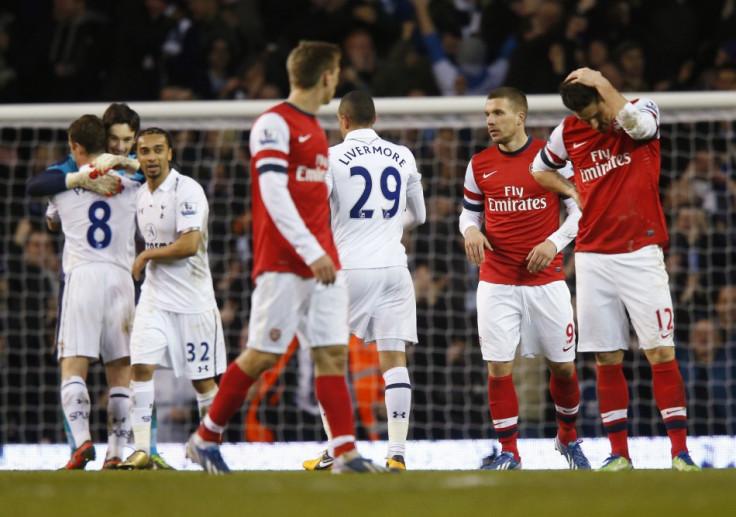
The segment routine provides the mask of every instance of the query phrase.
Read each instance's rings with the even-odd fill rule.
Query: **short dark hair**
[[[341,53],[340,47],[334,44],[318,41],[301,41],[298,46],[291,51],[287,60],[287,67],[290,83],[296,88],[308,89],[316,86],[324,72],[332,69],[337,66]]]
[[[71,141],[82,146],[89,155],[100,154],[106,151],[106,134],[104,125],[101,119],[95,115],[85,114],[71,123],[68,129],[68,136]]]
[[[559,90],[563,103],[567,108],[574,112],[580,111],[586,108],[593,103],[598,103],[602,100],[597,90],[593,87],[581,84],[566,81],[560,85]]]
[[[368,126],[372,125],[376,117],[376,112],[374,102],[372,98],[367,92],[360,90],[354,90],[343,96],[339,104],[338,113],[344,116],[354,124],[362,126]]]
[[[524,113],[528,113],[528,103],[526,95],[520,89],[513,87],[503,87],[492,90],[487,96],[487,100],[505,98],[509,100],[515,109]]]
[[[112,103],[104,112],[102,119],[106,131],[108,131],[112,125],[119,124],[127,124],[136,134],[140,129],[140,116],[125,103]]]
[[[173,146],[172,139],[170,133],[160,128],[156,127],[152,127],[141,130],[138,134],[137,139],[143,136],[150,135],[161,135],[165,136],[166,141],[169,148],[173,150]]]

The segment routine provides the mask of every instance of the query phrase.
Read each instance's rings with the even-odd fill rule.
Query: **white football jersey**
[[[54,221],[61,221],[64,241],[62,265],[66,275],[79,265],[90,263],[110,263],[130,271],[135,257],[135,226],[136,194],[141,184],[126,177],[120,177],[124,188],[120,194],[108,197],[80,188],[71,189],[55,195],[51,198],[45,216]],[[82,172],[90,167],[86,165],[81,168]]]
[[[406,209],[407,195],[412,196],[422,192],[421,179],[414,156],[408,148],[381,139],[374,130],[365,128],[352,131],[346,135],[345,141],[329,149],[329,168],[326,178],[330,200],[332,229],[340,260],[343,269],[375,268],[407,265],[406,251],[401,241],[403,232],[402,215]]]
[[[200,246],[196,254],[183,259],[164,261],[150,260],[146,267],[146,277],[141,289],[141,298],[161,309],[179,313],[198,313],[213,309],[216,304],[207,254],[208,238],[208,202],[203,189],[196,181],[171,169],[163,183],[152,193],[146,183],[139,189],[137,197],[137,221],[139,230],[144,239],[146,249],[170,245],[189,231],[198,230],[201,234]]]

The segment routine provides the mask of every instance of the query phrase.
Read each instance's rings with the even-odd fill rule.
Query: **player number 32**
[[[194,362],[197,358],[197,345],[190,342],[186,344],[187,350],[187,362]],[[209,361],[208,351],[209,353],[209,346],[207,342],[201,342],[199,347],[201,354],[199,358],[200,361]]]

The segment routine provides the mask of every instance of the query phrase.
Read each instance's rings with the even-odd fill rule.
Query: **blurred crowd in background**
[[[283,62],[291,47],[302,38],[339,42],[344,52],[339,94],[361,87],[377,96],[486,94],[493,88],[508,83],[530,93],[552,93],[570,70],[585,65],[600,69],[620,90],[736,90],[736,0],[703,2],[667,0],[372,0],[146,0],[119,2],[72,0],[0,2],[0,102],[19,102],[284,98],[289,91]],[[736,122],[711,118],[709,122],[663,123],[661,193],[673,243],[666,260],[675,304],[677,355],[689,392],[691,434],[736,434]],[[386,130],[381,136],[408,146],[415,154],[424,182],[428,221],[405,238],[418,304],[419,345],[410,351],[409,366],[415,388],[410,439],[481,438],[494,436],[487,412],[486,373],[478,345],[474,306],[477,270],[466,260],[457,222],[465,169],[471,156],[490,145],[485,127]],[[64,442],[58,400],[58,368],[53,351],[59,285],[61,238],[44,230],[45,201],[25,197],[25,181],[67,153],[65,131],[37,128],[2,128],[0,140],[0,228],[0,442]],[[200,181],[210,201],[210,260],[230,356],[235,357],[245,342],[250,304],[251,229],[248,130],[174,130],[174,159],[180,171]],[[304,355],[293,349],[294,359],[252,392],[242,418],[249,424],[230,426],[228,439],[241,441],[250,428],[253,440],[321,440],[321,425],[309,386],[311,367]],[[515,374],[521,407],[519,428],[522,437],[554,436],[554,405],[547,398],[545,366],[541,361],[518,361]],[[635,435],[664,435],[650,391],[650,368],[639,352],[630,352],[625,362],[631,389],[631,423]],[[194,400],[169,380],[156,384],[170,393],[157,397],[174,441],[186,437],[198,420]],[[582,436],[602,436],[595,392],[593,357],[579,356]],[[358,400],[362,438],[382,435],[366,415],[382,411],[380,373],[373,393]],[[105,382],[90,382],[98,425],[96,439],[104,439]],[[566,274],[574,295],[574,259],[566,249]],[[532,127],[533,136],[545,139],[552,127]],[[375,365],[366,362],[359,376],[375,374]],[[337,131],[327,132],[331,145],[341,141]],[[101,380],[102,368],[92,370]]]
[[[706,90],[736,90],[736,0],[346,0],[128,0],[120,3],[101,0],[0,0],[0,102],[41,102],[284,98],[289,91],[284,65],[287,54],[300,39],[317,39],[339,44],[343,49],[342,72],[338,95],[354,89],[365,89],[377,96],[406,96],[485,94],[493,87],[510,84],[528,93],[553,93],[570,70],[585,66],[601,70],[621,91]]]

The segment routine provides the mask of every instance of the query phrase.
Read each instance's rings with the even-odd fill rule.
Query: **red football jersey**
[[[527,269],[527,257],[530,251],[560,228],[560,196],[540,186],[531,174],[531,164],[538,151],[544,146],[544,142],[530,137],[528,143],[521,149],[512,153],[503,152],[498,146],[491,147],[473,156],[466,172],[463,207],[468,210],[485,212],[485,233],[494,251],[485,250],[485,260],[480,267],[480,280],[498,284],[515,285],[542,285],[564,279],[562,264],[562,253],[558,253],[548,268],[536,273],[530,273]]]
[[[330,226],[330,218],[325,177],[328,166],[328,144],[325,133],[315,116],[302,111],[288,103],[284,102],[265,112],[254,123],[250,135],[254,264],[252,274],[254,279],[264,271],[290,272],[303,277],[313,277],[312,271],[290,242],[278,230],[264,204],[260,188],[259,174],[288,174],[288,192],[305,226],[339,269],[339,261]]]
[[[657,133],[649,139],[637,140],[629,136],[616,121],[602,134],[573,116],[569,116],[553,131],[546,146],[540,154],[541,161],[550,169],[561,166],[568,160],[573,162],[575,182],[583,204],[575,250],[610,254],[627,253],[655,243],[666,249],[670,243],[659,195],[660,147],[658,124],[658,108],[651,100],[642,99],[632,103],[643,117],[653,117],[657,122]]]

